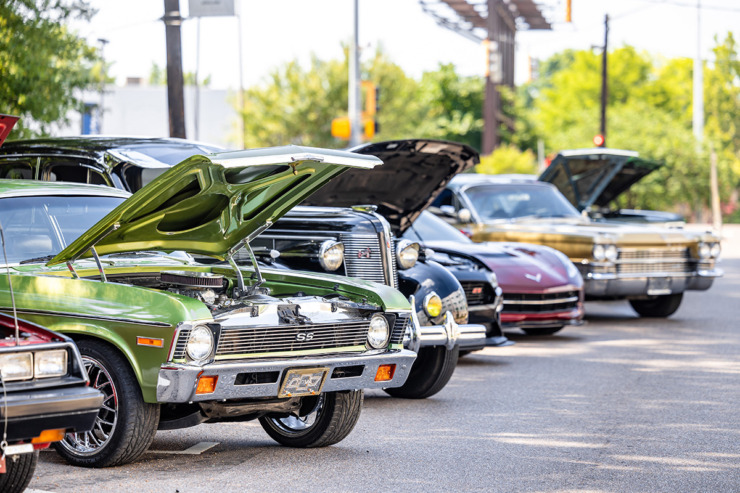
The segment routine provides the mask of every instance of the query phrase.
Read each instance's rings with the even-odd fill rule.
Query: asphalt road
[[[296,450],[275,445],[256,423],[204,425],[186,430],[159,432],[148,454],[136,463],[116,468],[93,470],[68,466],[53,452],[43,452],[30,491],[77,492],[119,492],[344,491],[396,491],[740,492],[740,229],[725,229],[723,268],[726,274],[707,292],[688,292],[678,313],[666,320],[638,319],[625,302],[587,304],[588,325],[566,329],[551,337],[512,336],[518,344],[507,348],[492,348],[463,357],[449,385],[433,398],[417,401],[394,399],[379,391],[367,392],[363,413],[355,430],[342,443],[323,449]]]

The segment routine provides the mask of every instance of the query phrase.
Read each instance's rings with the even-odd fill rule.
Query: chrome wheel
[[[302,434],[311,429],[320,418],[323,408],[325,400],[325,395],[321,394],[317,400],[315,405],[305,416],[292,415],[280,418],[269,418],[278,429],[287,434]]]
[[[89,356],[82,356],[83,362],[90,379],[90,386],[104,393],[104,399],[92,430],[84,433],[68,433],[60,444],[63,448],[76,455],[85,456],[96,454],[107,445],[116,428],[118,420],[118,392],[111,376],[107,369],[97,360]]]

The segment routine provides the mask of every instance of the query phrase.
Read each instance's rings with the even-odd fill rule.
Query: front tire
[[[335,444],[342,440],[352,431],[358,420],[361,412],[364,395],[363,389],[345,392],[327,392],[320,395],[305,413],[300,412],[296,415],[270,415],[259,418],[260,423],[268,435],[282,445],[291,447],[302,448],[324,447]]]
[[[101,341],[93,340],[81,340],[77,344],[90,379],[90,385],[104,393],[104,400],[92,430],[88,432],[67,434],[63,440],[53,444],[58,453],[72,465],[87,467],[106,467],[120,465],[134,461],[147,450],[155,435],[160,415],[160,406],[144,402],[138,382],[127,360],[113,347]]]
[[[11,456],[6,456],[6,472],[0,475],[0,490],[4,493],[19,493],[24,491],[32,479],[34,471],[36,467],[39,455],[39,451],[37,450],[32,453],[20,454],[14,462]]]
[[[631,306],[640,316],[654,318],[664,318],[669,316],[676,312],[682,301],[683,293],[676,293],[678,294],[662,295],[653,298],[641,300],[639,299],[633,299],[629,300]]]
[[[456,367],[459,356],[459,347],[457,346],[450,350],[443,346],[421,348],[411,368],[406,382],[401,387],[385,389],[385,392],[394,397],[417,399],[427,398],[441,391],[449,381]]]

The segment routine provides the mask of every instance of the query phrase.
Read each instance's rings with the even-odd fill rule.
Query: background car
[[[89,387],[90,382],[78,350],[70,338],[24,320],[20,320],[4,313],[0,313],[0,422],[3,427],[5,445],[0,462],[0,469],[4,466],[5,472],[0,474],[0,492],[11,493],[23,491],[31,480],[37,463],[39,450],[46,448],[53,442],[63,439],[65,433],[86,434],[96,425],[99,410],[105,403],[96,383]]]
[[[715,278],[723,274],[715,265],[720,253],[719,237],[709,232],[696,233],[674,228],[664,229],[646,225],[595,222],[581,215],[552,184],[513,177],[472,174],[457,175],[442,193],[437,196],[430,210],[458,228],[466,231],[474,242],[513,241],[545,245],[557,249],[569,257],[583,275],[586,299],[627,299],[638,314],[648,317],[668,317],[679,308],[685,290],[708,290]]]
[[[499,242],[475,243],[462,233],[429,212],[425,210],[404,233],[404,238],[422,243],[434,250],[433,259],[457,272],[465,290],[472,320],[481,323],[489,314],[478,314],[479,301],[488,295],[485,284],[461,278],[465,272],[476,269],[493,273],[503,293],[503,304],[499,319],[503,328],[518,328],[530,335],[542,335],[553,334],[567,325],[581,325],[583,317],[583,279],[573,263],[559,251],[541,245]]]

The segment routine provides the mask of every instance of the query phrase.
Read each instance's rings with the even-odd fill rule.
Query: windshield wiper
[[[36,257],[20,261],[19,264],[25,264],[39,262],[46,261],[50,260],[56,256],[57,255],[48,255],[44,256]]]

